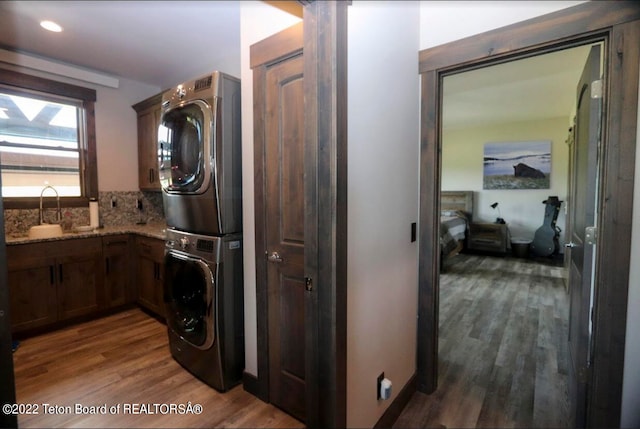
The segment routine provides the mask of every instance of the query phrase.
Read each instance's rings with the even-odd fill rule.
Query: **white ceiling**
[[[238,73],[240,69],[240,3],[236,1],[0,1],[0,48],[32,54],[100,72],[165,88],[176,85],[186,80],[218,69],[218,64],[234,64]],[[44,19],[53,20],[65,29],[60,33],[51,33],[41,28],[38,23]],[[231,73],[236,71],[222,70]]]
[[[582,46],[574,48],[501,64],[445,77],[443,97],[443,128],[450,129],[519,121],[566,117],[568,123],[575,106],[577,85],[591,46]]]
[[[30,54],[96,71],[153,85],[164,89],[219,68],[218,64],[234,64],[240,70],[240,1],[0,1],[0,48]],[[574,105],[575,87],[586,57],[586,47],[569,50],[445,77],[444,127],[451,128],[520,120],[570,116]],[[64,32],[55,34],[41,29],[38,22],[43,19],[54,20],[64,27]]]

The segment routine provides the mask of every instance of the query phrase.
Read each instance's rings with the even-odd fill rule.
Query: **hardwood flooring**
[[[521,259],[462,254],[453,258],[440,278],[439,349],[438,389],[431,396],[416,392],[393,427],[400,428],[420,427],[427,428],[447,427],[451,428],[498,427],[557,428],[568,427],[567,373],[569,364],[567,337],[569,304],[562,277],[562,267]]]
[[[19,415],[19,427],[156,427],[254,427],[272,427],[287,428],[304,427],[302,423],[243,390],[241,384],[223,395],[196,379],[172,358],[168,347],[166,326],[140,310],[133,309],[104,318],[24,340],[14,354],[17,402],[21,404],[37,404],[39,415]],[[202,405],[202,412],[189,414],[167,413],[169,404]],[[106,404],[107,414],[75,414],[75,404],[97,407]],[[61,407],[57,413],[45,414],[44,404]],[[155,414],[142,412],[147,403]],[[134,404],[141,404],[137,414],[133,412]],[[168,404],[157,409],[153,404]],[[119,406],[113,413],[108,408]]]
[[[431,395],[415,394],[395,424],[397,428],[430,427],[567,427],[567,371],[568,367],[567,336],[568,300],[561,276],[561,267],[537,263],[530,260],[461,254],[452,259],[441,277],[440,304],[439,389]],[[17,398],[19,404],[39,404],[39,415],[19,415],[19,427],[273,427],[286,428],[303,427],[302,423],[274,407],[261,401],[238,386],[223,395],[198,380],[173,360],[168,349],[166,326],[139,310],[134,309],[100,319],[24,340],[14,354]],[[202,414],[136,414],[123,412],[125,404],[186,404],[202,404]],[[68,413],[44,414],[43,404],[74,408],[76,403],[86,406],[121,406],[116,414],[97,415]]]

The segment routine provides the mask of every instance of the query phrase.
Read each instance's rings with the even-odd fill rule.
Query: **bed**
[[[441,259],[441,267],[445,260],[454,256],[461,252],[464,248],[465,242],[471,221],[473,210],[473,191],[441,191],[440,235]]]

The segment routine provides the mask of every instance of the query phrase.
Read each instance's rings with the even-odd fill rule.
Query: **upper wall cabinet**
[[[157,160],[157,134],[161,116],[161,106],[162,94],[158,94],[131,106],[136,110],[137,114],[138,150],[139,176],[139,189],[143,191],[161,191],[161,187],[159,182]]]

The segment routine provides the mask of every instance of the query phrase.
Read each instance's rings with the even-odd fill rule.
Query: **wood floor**
[[[303,424],[276,408],[261,401],[238,386],[226,393],[221,394],[192,376],[171,357],[168,346],[166,326],[139,310],[134,309],[107,317],[22,341],[14,356],[17,402],[21,404],[38,404],[38,415],[19,415],[19,427],[128,427],[176,427],[185,428],[208,427],[273,427],[286,428],[303,427]],[[202,405],[202,412],[189,414],[167,413],[169,404]],[[107,415],[75,414],[75,404],[97,407],[106,404]],[[46,414],[43,404],[62,407],[71,407],[72,412],[64,408],[59,409],[58,413]],[[157,414],[141,413],[147,403]],[[134,412],[134,404],[142,404],[137,414],[125,411],[125,406]],[[120,409],[111,414],[109,408],[118,406]],[[152,404],[168,404],[157,408]]]
[[[568,310],[568,301],[561,276],[561,268],[521,259],[488,257],[462,254],[452,259],[441,277],[440,305],[439,388],[433,395],[415,394],[395,424],[396,428],[537,427],[567,428],[567,381],[568,355],[566,345]],[[304,425],[276,408],[247,393],[239,386],[224,394],[219,393],[194,377],[173,360],[168,349],[166,327],[140,310],[134,309],[101,319],[22,341],[14,356],[17,398],[20,404],[39,404],[39,415],[19,415],[19,427],[250,427],[295,428]],[[124,404],[186,404],[202,404],[202,414],[140,414],[124,413]],[[121,406],[116,414],[96,415],[67,413],[45,414],[42,404],[62,406]]]
[[[416,392],[394,426],[398,428],[458,428],[491,427],[561,428],[568,427],[567,371],[569,363],[567,343],[568,298],[561,275],[561,267],[537,263],[531,260],[462,254],[454,257],[441,276],[440,297],[439,363],[438,388],[431,396]]]

